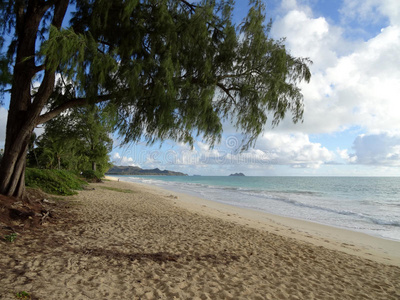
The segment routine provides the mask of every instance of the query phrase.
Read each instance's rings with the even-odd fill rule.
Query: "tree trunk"
[[[92,162],[92,170],[95,171],[96,171],[96,162]]]
[[[26,132],[22,138],[14,138],[12,139],[7,137],[5,151],[0,167],[0,193],[4,195],[17,197],[18,198],[25,198],[25,179],[26,157],[30,135],[33,130],[33,125],[31,131]],[[7,124],[12,126],[14,120],[9,120]]]
[[[37,157],[35,149],[32,150],[34,155],[37,167],[40,169],[40,165]]]
[[[39,116],[44,106],[48,100],[54,87],[55,79],[55,72],[35,65],[36,40],[38,28],[43,16],[50,7],[54,5],[53,19],[52,24],[58,28],[60,28],[70,0],[59,0],[52,4],[48,1],[19,1],[15,3],[16,19],[15,29],[18,41],[17,45],[11,92],[10,103],[7,122],[5,148],[4,155],[0,165],[0,194],[21,198],[25,198],[25,179],[26,157],[28,147],[31,135],[38,121]],[[44,69],[45,70],[42,81],[38,90],[34,96],[31,95],[31,83],[36,73]]]

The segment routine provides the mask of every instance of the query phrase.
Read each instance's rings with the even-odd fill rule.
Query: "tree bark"
[[[27,133],[25,138],[20,140],[15,139],[11,141],[6,142],[6,150],[4,154],[0,168],[0,193],[4,195],[17,197],[18,198],[25,198],[25,178],[26,156],[30,135],[33,130],[29,133]],[[7,123],[12,125],[12,120]]]
[[[31,135],[38,121],[39,116],[50,95],[54,88],[55,78],[55,71],[45,70],[43,79],[36,95],[32,98],[31,91],[31,85],[34,75],[44,68],[38,68],[35,64],[36,39],[40,23],[46,11],[54,4],[54,13],[52,23],[55,27],[60,27],[70,0],[61,0],[53,2],[48,1],[46,2],[32,0],[27,2],[19,2],[15,4],[16,18],[16,24],[15,28],[18,42],[13,77],[7,123],[5,147],[3,158],[0,165],[0,194],[21,198],[25,198],[25,179],[26,155]]]

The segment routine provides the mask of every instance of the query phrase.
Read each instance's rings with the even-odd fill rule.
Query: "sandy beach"
[[[0,240],[0,299],[16,299],[15,293],[23,291],[29,293],[32,299],[386,299],[400,299],[400,243],[339,229],[232,207],[213,202],[142,185],[129,183],[108,181],[103,183],[91,184],[89,188],[68,199],[64,214],[55,224],[46,224],[35,230],[22,232],[13,243]]]

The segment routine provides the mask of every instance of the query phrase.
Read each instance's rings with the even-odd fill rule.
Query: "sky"
[[[253,148],[241,153],[236,152],[241,139],[231,124],[225,124],[221,143],[212,149],[199,138],[192,149],[186,145],[170,141],[149,146],[142,142],[122,147],[116,137],[111,157],[114,164],[138,166],[144,168],[158,168],[184,172],[190,175],[228,175],[235,172],[242,172],[249,176],[400,176],[400,0],[266,0],[267,16],[273,20],[271,36],[276,39],[286,37],[285,45],[292,55],[299,57],[309,57],[313,62],[311,67],[312,77],[309,84],[300,84],[304,98],[305,110],[303,123],[293,124],[290,117],[281,122],[278,127],[272,128],[268,123]],[[0,148],[4,144],[5,108],[0,107]],[[236,1],[235,19],[240,20],[246,10],[245,1]]]

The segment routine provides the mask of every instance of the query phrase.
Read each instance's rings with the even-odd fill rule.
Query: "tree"
[[[112,1],[94,0],[20,0],[16,1],[1,1],[2,33],[8,32],[14,36],[8,48],[8,70],[2,70],[2,75],[9,71],[12,76],[4,158],[0,167],[0,193],[20,197],[24,195],[24,172],[29,138],[35,126],[45,123],[67,109],[83,105],[98,104],[116,114],[118,134],[124,137],[125,142],[136,141],[143,137],[150,143],[159,140],[171,139],[192,144],[195,136],[200,136],[211,145],[220,140],[223,120],[229,119],[247,138],[243,142],[244,147],[252,145],[265,126],[268,115],[272,114],[272,125],[277,125],[287,112],[291,112],[294,123],[301,120],[303,112],[303,98],[297,83],[310,79],[309,60],[291,56],[286,50],[282,40],[272,40],[268,35],[272,24],[265,24],[264,6],[260,0],[250,0],[251,7],[245,20],[237,26],[232,23],[233,0],[205,1],[193,3],[183,0],[116,0]],[[74,12],[67,28],[65,22],[68,8]],[[32,88],[33,83],[40,83],[36,93]]]
[[[40,165],[49,168],[67,169],[76,171],[91,170],[96,171],[97,168],[103,174],[109,167],[109,158],[108,154],[112,149],[112,140],[110,137],[112,130],[112,125],[105,115],[95,106],[93,107],[80,107],[69,110],[66,114],[60,115],[45,124],[45,130],[38,142],[37,152],[40,152],[39,157]]]
[[[109,137],[113,129],[112,122],[107,114],[101,112],[97,106],[92,107],[85,107],[75,108],[73,113],[67,118],[70,120],[74,120],[74,125],[70,127],[70,136],[75,137],[75,145],[72,149],[76,149],[76,154],[86,159],[90,165],[78,164],[78,169],[83,170],[88,170],[99,171],[103,174],[110,167],[108,154],[112,149],[112,139]]]
[[[86,170],[98,171],[103,174],[110,166],[108,153],[112,150],[112,140],[110,136],[113,128],[112,123],[108,116],[96,106],[92,107],[78,107],[69,110],[65,113],[56,117],[45,124],[43,134],[33,142],[37,135],[32,136],[28,154],[28,166],[33,167],[38,167],[64,169],[80,172]],[[33,144],[38,145],[35,148]]]
[[[33,161],[35,163],[30,163],[33,164],[37,167],[40,167],[38,159],[37,151],[35,148],[38,142],[38,137],[36,133],[34,131],[31,136],[30,141],[28,147],[27,162],[29,165],[29,161]]]

